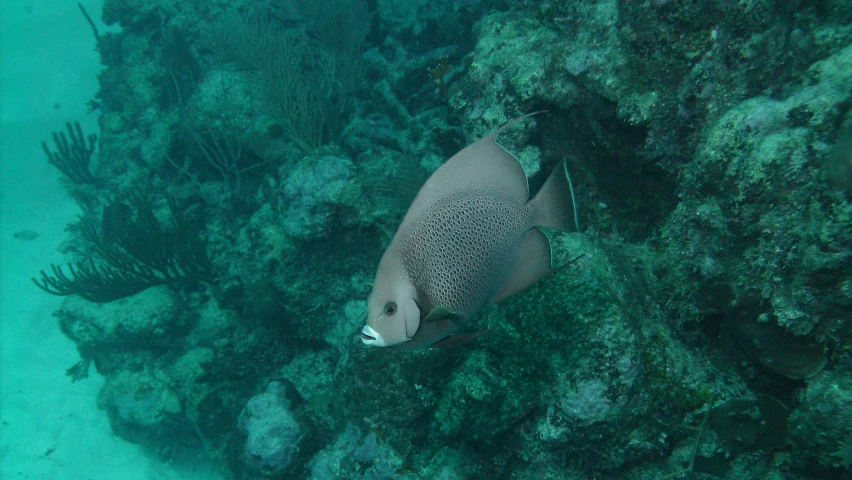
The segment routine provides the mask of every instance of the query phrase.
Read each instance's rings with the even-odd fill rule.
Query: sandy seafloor
[[[80,359],[72,342],[63,336],[53,315],[63,298],[47,295],[32,284],[30,278],[51,264],[64,262],[59,248],[65,237],[65,225],[79,214],[79,209],[58,184],[59,171],[48,164],[39,142],[49,139],[52,131],[63,129],[66,121],[79,120],[85,132],[97,131],[97,113],[87,113],[86,102],[96,94],[99,65],[93,34],[74,1],[42,0],[1,0],[0,9],[0,183],[0,347],[0,479],[112,479],[220,479],[201,455],[189,453],[179,461],[165,462],[136,445],[123,441],[112,433],[105,413],[97,408],[97,393],[104,380],[91,368],[89,378],[73,384],[64,371]],[[94,19],[100,20],[102,1],[82,1]],[[21,242],[12,236],[22,229],[39,233],[36,239]]]

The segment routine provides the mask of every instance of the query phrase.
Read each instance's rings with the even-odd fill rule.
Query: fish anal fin
[[[432,345],[431,348],[451,348],[466,343],[479,337],[489,332],[490,328],[478,331],[469,333],[454,335],[448,337]]]
[[[559,270],[551,266],[551,246],[545,234],[537,228],[532,228],[525,235],[520,246],[512,268],[506,277],[499,291],[489,303],[494,304],[519,292],[541,279],[554,273]]]

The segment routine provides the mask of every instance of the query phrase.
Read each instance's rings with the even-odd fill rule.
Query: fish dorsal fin
[[[541,279],[559,270],[551,265],[551,247],[548,239],[544,233],[537,228],[532,228],[525,235],[512,268],[506,277],[502,286],[489,305],[496,303],[521,291]]]
[[[515,200],[520,204],[525,204],[529,199],[529,190],[526,175],[518,159],[496,142],[496,136],[515,123],[539,112],[535,112],[513,119],[488,136],[483,138],[459,151],[432,174],[416,197],[409,210],[409,215],[416,215],[426,210],[440,200],[462,192],[477,192],[500,193]]]

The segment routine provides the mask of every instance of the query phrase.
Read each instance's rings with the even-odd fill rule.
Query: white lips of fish
[[[482,308],[515,294],[558,270],[551,266],[551,249],[547,237],[536,227],[540,226],[565,231],[576,226],[576,209],[572,214],[573,192],[563,164],[554,170],[534,198],[530,200],[526,175],[517,159],[496,143],[496,135],[524,116],[510,122],[493,133],[461,150],[433,173],[418,193],[380,262],[368,301],[368,317],[360,337],[364,344],[383,347],[405,344],[410,349],[429,348],[449,339],[461,323]]]
[[[365,325],[362,330],[361,340],[364,344],[382,347],[388,346],[382,336],[371,327],[369,325]]]

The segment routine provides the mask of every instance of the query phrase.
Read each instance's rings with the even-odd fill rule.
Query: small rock
[[[274,381],[269,383],[265,392],[251,398],[240,415],[238,426],[247,436],[244,453],[244,462],[252,469],[268,474],[278,474],[289,466],[294,455],[298,451],[300,441],[304,436],[298,420],[292,412],[285,385],[279,382]]]

